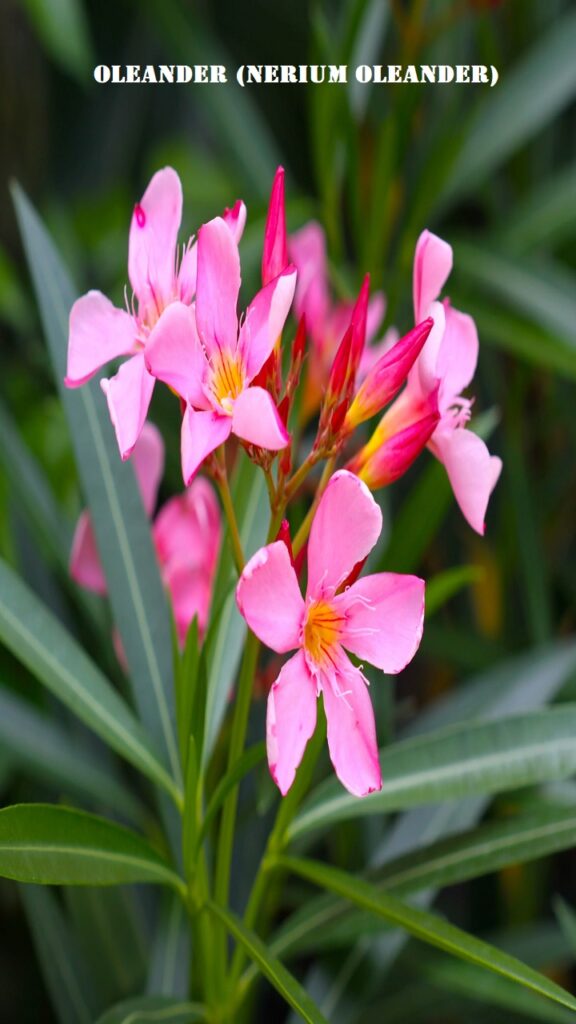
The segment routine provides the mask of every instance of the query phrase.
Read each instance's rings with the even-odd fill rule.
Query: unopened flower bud
[[[283,167],[278,167],[275,175],[270,198],[266,223],[264,240],[262,264],[262,277],[263,285],[267,284],[281,273],[288,264],[284,187],[284,171]]]

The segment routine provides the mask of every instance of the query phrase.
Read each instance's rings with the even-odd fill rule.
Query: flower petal
[[[270,198],[265,228],[262,262],[262,281],[265,286],[283,272],[288,263],[285,206],[284,171],[283,167],[278,167],[275,175]]]
[[[429,305],[428,315],[433,319],[433,325],[423,349],[408,374],[407,382],[410,393],[423,399],[430,395],[437,387],[440,376],[439,366],[440,354],[445,332],[446,314],[444,305],[439,302],[434,302]]]
[[[197,280],[198,248],[196,240],[191,245],[190,241],[183,254],[178,275],[178,294],[181,302],[189,305],[196,293]],[[246,218],[246,206],[239,199],[231,209],[226,208],[223,214],[223,218],[229,228],[236,243],[239,243],[244,229]]]
[[[503,461],[496,456],[491,456],[483,440],[472,431],[464,428],[445,430],[441,426],[433,435],[430,446],[445,467],[457,502],[465,518],[475,531],[483,536],[485,529],[485,516],[489,498],[500,475]]]
[[[334,679],[329,679],[323,674],[321,684],[327,723],[327,734],[330,756],[337,776],[349,792],[360,797],[381,789],[382,783],[373,710],[367,687],[361,672],[352,665],[345,654],[341,651]]]
[[[235,401],[233,410],[232,425],[233,432],[242,439],[250,443],[269,450],[275,451],[285,448],[289,442],[290,438],[271,396],[264,388],[253,386],[244,390]]]
[[[196,302],[196,319],[199,336],[209,355],[223,349],[236,350],[238,326],[236,309],[241,280],[238,248],[231,231],[222,218],[218,217],[201,227],[198,236],[198,268]]]
[[[182,190],[179,177],[172,168],[167,167],[154,174],[139,204],[135,207],[130,227],[128,269],[131,285],[139,300],[147,304],[152,297],[158,305],[167,303],[172,296],[176,265],[176,245],[182,210]]]
[[[96,544],[95,536],[91,521],[89,512],[85,509],[79,517],[74,534],[71,551],[69,569],[71,578],[82,587],[103,596],[107,594],[107,586]]]
[[[242,237],[246,221],[246,206],[242,200],[237,200],[232,208],[226,208],[223,214],[223,219],[230,230],[234,240],[238,245]]]
[[[296,269],[292,266],[287,268],[258,293],[250,304],[240,330],[238,343],[246,371],[246,379],[250,382],[260,370],[268,358],[281,334],[293,299],[296,283]]]
[[[186,639],[187,633],[192,621],[196,616],[200,634],[204,633],[207,626],[212,593],[212,585],[213,579],[202,569],[196,568],[184,561],[173,563],[162,570],[163,579],[171,598],[179,645],[183,649]]]
[[[186,491],[169,499],[158,512],[153,525],[154,540],[160,562],[164,567],[174,561],[184,561],[196,569],[203,568],[209,575],[213,570],[217,560],[221,534],[220,511],[214,490],[206,479],[198,476]]]
[[[345,614],[346,623],[341,642],[349,651],[387,673],[396,673],[401,671],[413,657],[421,641],[424,619],[424,581],[415,576],[390,573],[381,573],[361,578],[333,600],[333,605]]]
[[[147,368],[152,375],[166,384],[186,401],[201,409],[208,408],[208,403],[201,385],[208,369],[208,363],[197,333],[194,307],[174,301],[163,313],[155,325],[146,343],[144,354]]]
[[[309,674],[302,651],[298,651],[283,667],[268,696],[266,732],[268,760],[271,774],[283,796],[287,793],[293,782],[307,743],[314,731],[316,724],[317,704],[316,685]]]
[[[321,499],[312,524],[308,548],[308,596],[336,589],[347,578],[357,563],[366,557],[375,544],[382,529],[382,513],[365,484],[356,476],[346,470],[340,470],[332,476]]]
[[[164,444],[159,430],[150,422],[145,422],[139,438],[134,447],[133,456],[133,465],[147,515],[151,516],[157,500],[158,490],[164,469]]]
[[[143,355],[139,354],[124,362],[114,377],[101,380],[101,386],[107,398],[110,415],[115,429],[120,452],[122,459],[127,459],[131,454],[145,422],[154,386],[155,380],[147,371]]]
[[[443,303],[445,311],[445,329],[438,355],[436,371],[441,382],[439,396],[440,409],[443,411],[451,405],[454,398],[459,395],[471,382],[477,365],[479,345],[476,326],[472,317],[453,308],[447,300]]]
[[[238,608],[251,629],[262,642],[278,653],[285,653],[299,646],[301,629],[305,606],[287,547],[282,541],[277,541],[258,550],[247,563],[239,580],[236,592]]]
[[[419,237],[415,251],[413,275],[413,290],[414,312],[416,322],[420,322],[428,316],[431,303],[437,299],[451,271],[453,263],[452,247],[446,242],[428,230],[424,230]]]
[[[212,411],[195,411],[191,405],[187,405],[183,418],[181,432],[181,462],[184,482],[188,487],[205,458],[229,437],[232,427],[232,421],[230,417],[221,415]]]
[[[67,387],[76,387],[86,382],[99,369],[113,359],[132,352],[136,341],[136,327],[134,319],[124,310],[116,308],[101,292],[92,290],[77,300],[71,308],[69,323],[69,335],[66,383]]]
[[[328,278],[325,236],[322,227],[316,222],[310,222],[289,238],[289,255],[296,266],[298,274],[295,302],[298,319],[305,314],[307,328],[313,337],[315,343],[319,342],[323,334],[329,309]]]

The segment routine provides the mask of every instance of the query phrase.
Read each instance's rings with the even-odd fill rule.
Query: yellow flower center
[[[332,660],[331,655],[335,646],[341,640],[344,619],[330,603],[322,599],[312,603],[309,607],[303,630],[303,643],[306,651],[317,665],[321,666]]]
[[[211,390],[217,402],[227,414],[231,415],[234,401],[244,389],[245,381],[245,372],[240,356],[225,350],[214,360],[211,379]]]

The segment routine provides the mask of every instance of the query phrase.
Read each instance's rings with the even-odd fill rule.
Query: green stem
[[[284,505],[286,505],[290,499],[297,491],[313,468],[317,461],[319,461],[320,456],[313,451],[308,456],[298,469],[288,481],[285,486],[284,493]]]
[[[249,632],[246,640],[232,726],[228,760],[229,771],[243,752],[253,689],[253,680],[260,647],[260,643],[254,634]],[[238,793],[238,789],[234,786],[224,803],[218,839],[214,888],[214,900],[223,907],[228,906],[228,900]],[[218,952],[221,957],[220,963],[226,964],[226,932],[220,928],[220,939]]]
[[[320,751],[324,743],[326,728],[325,718],[320,703],[318,709],[319,714],[317,726],[313,736],[308,745],[293,784],[286,796],[281,801],[273,828],[270,834],[262,860],[250,894],[244,917],[244,923],[248,928],[253,929],[259,915],[271,876],[275,869],[274,859],[283,849],[286,832],[297,811],[302,799],[308,790]],[[232,992],[240,977],[245,959],[245,950],[237,945],[233,958],[231,970],[231,986]],[[274,912],[273,901],[268,900],[265,906],[268,920]]]
[[[229,486],[225,462],[222,454],[219,467],[220,471],[215,476],[216,481],[222,502],[228,525],[233,550],[234,558],[239,574],[241,574],[245,564],[245,560],[238,525],[236,518],[232,497]]]

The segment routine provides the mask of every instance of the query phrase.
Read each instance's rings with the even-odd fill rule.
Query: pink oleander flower
[[[120,356],[129,356],[114,376],[100,381],[107,400],[121,455],[124,460],[131,455],[146,418],[155,382],[145,365],[144,353],[172,303],[191,304],[196,288],[197,264],[197,245],[190,239],[186,244],[179,259],[177,240],[182,211],[182,190],[179,177],[171,167],[165,167],[153,176],[140,202],[134,207],[129,236],[128,273],[134,297],[125,310],[116,308],[101,292],[93,290],[75,301],[70,314],[68,356],[66,383],[69,387],[80,387],[108,362]],[[239,201],[224,216],[232,236],[238,241],[242,234],[246,215],[245,205]]]
[[[316,412],[321,402],[334,357],[351,320],[354,302],[333,302],[330,294],[325,234],[318,222],[310,222],[289,238],[289,254],[299,272],[295,298],[295,311],[299,320],[304,314],[312,342],[303,405],[306,418]],[[369,302],[367,311],[366,344],[358,369],[361,380],[386,347],[395,340],[397,335],[393,328],[380,343],[372,344],[385,313],[385,299],[383,293],[377,292]]]
[[[214,578],[221,540],[221,526],[219,506],[213,490],[207,480],[199,477],[185,492],[168,500],[158,512],[152,525],[152,534],[163,581],[171,599],[179,643],[183,647],[191,621],[197,616],[200,635],[207,627]],[[164,464],[164,446],[158,430],[151,423],[145,423],[134,448],[133,463],[145,510],[150,517],[155,506]],[[106,595],[107,587],[96,545],[95,537],[89,513],[86,509],[80,515],[74,535],[70,561],[70,575],[78,584],[101,595]]]
[[[344,649],[388,673],[399,673],[414,656],[422,637],[424,610],[424,581],[414,576],[383,573],[367,576],[347,586],[347,579],[375,545],[382,528],[382,513],[364,483],[344,469],[332,476],[315,514],[309,538],[307,593],[303,600],[286,544],[280,540],[259,550],[249,561],[240,578],[236,593],[239,610],[258,639],[279,654],[296,651],[282,668],[269,693],[267,712],[267,750],[271,774],[283,795],[290,789],[307,743],[316,728],[316,700],[322,694],[327,721],[327,733],[330,756],[338,778],[352,794],[362,796],[380,789],[382,784],[373,711],[363,671],[352,664]]]
[[[430,316],[435,323],[421,353],[409,373],[406,388],[385,414],[368,444],[351,462],[349,467],[372,487],[384,486],[403,473],[426,445],[445,466],[456,500],[466,520],[480,534],[484,534],[487,503],[503,467],[500,458],[490,455],[483,440],[466,428],[471,414],[472,400],[461,395],[473,379],[478,357],[478,337],[474,319],[453,308],[448,300],[436,301],[452,269],[452,247],[429,231],[423,231],[416,246],[413,281],[414,310],[416,322]]]
[[[281,450],[288,444],[289,436],[270,393],[252,382],[268,358],[282,330],[294,296],[296,270],[290,266],[263,288],[250,304],[242,321],[238,323],[237,304],[241,280],[238,246],[222,218],[215,218],[199,230],[196,303],[191,306],[175,301],[165,312],[146,348],[146,364],[153,375],[170,386],[186,403],[182,426],[182,470],[185,483],[189,483],[205,458],[233,433],[250,444],[273,451]]]

